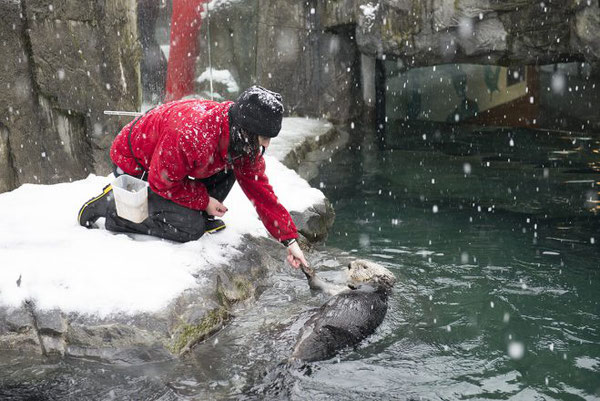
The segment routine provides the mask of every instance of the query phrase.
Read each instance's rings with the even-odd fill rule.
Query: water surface
[[[434,400],[494,399],[509,400],[600,400],[599,222],[597,213],[600,172],[598,139],[570,133],[525,130],[452,128],[446,125],[404,124],[390,127],[383,142],[374,133],[354,132],[348,147],[335,154],[312,184],[321,188],[334,205],[338,216],[326,245],[311,254],[311,261],[327,279],[340,279],[339,270],[352,258],[368,258],[387,266],[399,278],[389,303],[389,313],[377,332],[355,349],[345,350],[337,357],[300,370],[282,368],[279,364],[287,359],[304,320],[327,299],[323,295],[311,294],[302,275],[284,266],[253,303],[238,307],[235,318],[225,329],[195,349],[194,354],[182,361],[122,367],[69,359],[33,359],[6,353],[0,357],[0,395],[7,399],[76,400],[282,399],[311,400],[419,399]],[[273,378],[279,380],[278,386],[268,386]]]
[[[333,202],[338,217],[327,245],[350,250],[352,255],[374,259],[392,269],[400,279],[391,303],[388,318],[370,344],[344,356],[342,364],[329,366],[322,380],[334,383],[340,375],[354,384],[364,382],[365,390],[384,395],[430,399],[599,399],[600,395],[600,279],[599,224],[597,204],[600,181],[599,140],[574,133],[508,129],[459,129],[443,125],[401,123],[390,129],[383,142],[372,133],[338,154],[316,182]]]

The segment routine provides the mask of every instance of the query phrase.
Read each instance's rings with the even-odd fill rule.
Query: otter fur
[[[354,346],[374,332],[383,320],[387,312],[388,297],[395,282],[395,277],[391,272],[379,264],[364,260],[354,260],[347,267],[348,285],[344,287],[328,284],[317,278],[313,270],[305,270],[311,289],[320,290],[333,295],[330,299],[309,318],[302,329],[290,360],[308,362],[328,359],[334,356],[340,349],[350,346]]]

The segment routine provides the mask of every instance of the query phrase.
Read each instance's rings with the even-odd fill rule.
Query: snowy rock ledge
[[[84,180],[53,185],[23,185],[12,192],[0,194],[0,350],[6,350],[86,358],[112,363],[132,364],[170,359],[182,355],[225,325],[241,305],[252,302],[260,286],[268,285],[273,272],[285,269],[292,270],[284,263],[285,249],[268,235],[250,203],[236,184],[225,203],[230,209],[224,219],[228,226],[226,230],[191,243],[181,244],[141,235],[111,233],[103,229],[87,230],[76,223],[76,214],[81,204],[98,193],[113,177],[91,176]],[[333,209],[322,193],[312,187],[289,167],[303,171],[302,158],[308,158],[314,164],[340,141],[340,132],[325,121],[300,118],[286,118],[280,135],[273,142],[267,153],[267,174],[282,204],[286,206],[296,222],[305,245],[324,238],[334,219]],[[303,170],[315,172],[313,166]]]

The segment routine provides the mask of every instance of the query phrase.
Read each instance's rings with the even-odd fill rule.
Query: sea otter
[[[333,295],[317,312],[308,319],[301,331],[290,361],[301,361],[308,362],[322,360],[331,358],[342,348],[356,345],[362,340],[374,332],[381,323],[386,315],[388,297],[395,282],[395,277],[389,270],[373,262],[362,260],[354,260],[348,266],[348,286],[344,287],[328,284],[317,278],[313,270],[304,270],[309,282],[311,289],[320,290]]]
[[[267,371],[261,383],[254,386],[245,393],[260,399],[274,399],[291,398],[291,390],[294,386],[295,376],[290,374],[291,370],[308,368],[307,363],[331,358],[343,348],[356,345],[362,340],[374,332],[386,315],[388,297],[395,282],[395,277],[390,271],[373,262],[362,260],[354,260],[345,271],[347,275],[347,285],[338,285],[319,279],[312,269],[303,268],[311,289],[333,295],[327,302],[308,318],[300,332],[291,357],[286,361]]]

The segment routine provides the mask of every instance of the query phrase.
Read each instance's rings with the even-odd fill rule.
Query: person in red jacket
[[[236,180],[254,206],[265,227],[272,236],[288,248],[288,262],[295,268],[308,264],[297,242],[297,229],[288,212],[279,202],[265,174],[265,161],[262,155],[273,137],[277,136],[281,128],[283,109],[281,96],[256,85],[243,92],[235,102],[218,102],[194,99],[174,101],[158,106],[126,125],[116,137],[111,147],[110,156],[115,165],[115,176],[126,174],[148,180],[149,185],[148,208],[149,216],[141,223],[133,223],[117,215],[111,184],[105,187],[102,193],[83,204],[78,215],[79,224],[91,229],[98,218],[104,217],[106,229],[116,232],[142,233],[179,242],[198,240],[205,232],[213,233],[225,228],[225,223],[214,217],[221,217],[228,211],[223,202]]]

